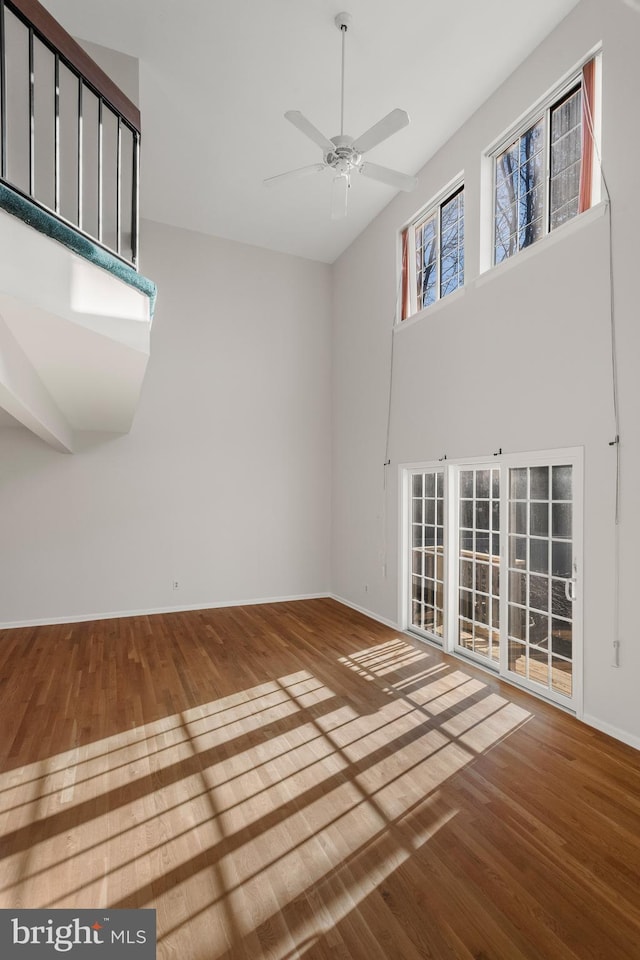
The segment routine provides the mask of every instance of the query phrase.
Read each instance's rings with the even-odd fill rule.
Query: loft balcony
[[[149,357],[155,285],[139,273],[139,183],[140,111],[36,0],[0,0],[0,407],[50,445],[69,453],[77,448],[83,433],[123,434],[131,427]]]

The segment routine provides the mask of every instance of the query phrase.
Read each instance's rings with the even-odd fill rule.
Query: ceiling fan
[[[344,11],[335,17],[335,23],[342,36],[341,109],[341,119],[340,134],[330,139],[323,135],[301,112],[294,110],[285,112],[284,117],[323,150],[323,161],[265,179],[264,183],[270,185],[330,169],[335,173],[332,192],[331,215],[335,220],[346,216],[348,193],[351,175],[355,172],[401,190],[409,192],[418,184],[416,178],[363,159],[364,154],[409,124],[410,120],[406,111],[396,108],[356,139],[344,134],[344,98],[345,40],[347,31],[352,22],[352,16]]]

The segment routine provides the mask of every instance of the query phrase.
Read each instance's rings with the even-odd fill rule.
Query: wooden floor
[[[327,599],[0,632],[0,907],[152,907],[157,909],[158,957],[167,960],[326,960],[471,960],[637,960],[640,956],[640,754],[499,681]]]

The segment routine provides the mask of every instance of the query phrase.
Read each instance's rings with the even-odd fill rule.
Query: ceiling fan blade
[[[331,208],[331,219],[342,219],[346,217],[347,211],[347,204],[348,190],[350,185],[348,176],[344,175],[339,175],[334,178],[332,187]]]
[[[359,153],[363,153],[371,149],[409,124],[410,119],[406,111],[396,108],[379,121],[354,141],[353,148]]]
[[[293,170],[262,180],[264,184],[269,186],[274,185],[284,180],[301,178],[314,173],[322,171],[325,167],[325,163],[318,163]]]
[[[286,119],[301,131],[305,135],[322,148],[325,153],[333,151],[335,148],[334,144],[327,138],[299,111],[287,111],[284,115]]]
[[[404,191],[409,192],[414,189],[418,182],[417,178],[405,174],[383,166],[369,162],[363,162],[360,166],[360,173],[370,178]]]

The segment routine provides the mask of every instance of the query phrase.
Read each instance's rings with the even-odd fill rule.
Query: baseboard
[[[595,717],[585,714],[581,718],[584,723],[640,751],[640,738],[632,735],[624,730],[602,721]]]
[[[328,596],[332,599],[368,617],[389,627],[394,630],[401,630],[398,623],[383,617],[375,613],[336,594],[329,594]]]
[[[230,601],[205,602],[197,604],[177,605],[147,609],[139,609],[102,613],[85,614],[0,623],[0,630],[81,622],[85,622],[132,617],[223,608],[228,607],[268,604],[328,598],[330,594],[325,592],[299,595],[246,599]]]

